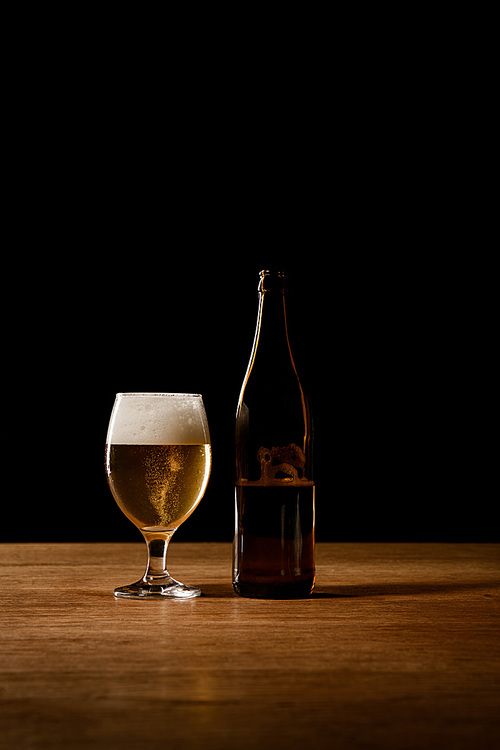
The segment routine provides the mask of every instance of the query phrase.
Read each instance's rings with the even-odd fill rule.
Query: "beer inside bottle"
[[[314,544],[315,489],[312,474],[312,437],[309,405],[298,376],[291,349],[287,321],[285,272],[260,271],[259,306],[254,342],[249,363],[240,394],[236,418],[235,535],[233,553],[233,588],[241,596],[264,598],[299,598],[311,595],[315,579]]]

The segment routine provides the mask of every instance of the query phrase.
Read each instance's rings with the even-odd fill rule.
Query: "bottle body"
[[[259,598],[305,598],[313,591],[315,576],[314,553],[314,486],[312,482],[306,487],[249,485],[244,483],[235,486],[237,527],[235,538],[233,587],[238,595]]]
[[[261,272],[259,291],[259,309],[253,349],[239,400],[236,418],[235,532],[233,554],[233,588],[239,595],[262,598],[296,598],[308,596],[314,587],[315,573],[314,553],[315,489],[312,474],[312,433],[309,406],[296,371],[288,337],[285,294],[283,277],[271,278],[269,272]]]

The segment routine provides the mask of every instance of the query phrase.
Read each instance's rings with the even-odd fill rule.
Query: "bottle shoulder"
[[[270,381],[262,383],[249,382],[242,388],[237,407],[236,418],[248,418],[251,414],[253,418],[259,415],[265,415],[267,420],[273,417],[278,420],[285,417],[289,420],[293,415],[302,422],[309,415],[310,411],[308,399],[297,382],[287,386],[281,381],[277,383]]]

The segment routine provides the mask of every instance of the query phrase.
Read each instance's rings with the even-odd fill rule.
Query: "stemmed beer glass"
[[[107,434],[105,465],[109,486],[120,509],[142,532],[148,548],[148,564],[144,577],[135,583],[115,589],[114,596],[130,598],[161,597],[189,598],[199,596],[201,592],[199,588],[185,585],[173,579],[166,570],[166,558],[169,541],[176,530],[196,508],[204,493],[209,479],[211,464],[211,451],[209,431],[202,396],[198,394],[168,393],[117,393]]]

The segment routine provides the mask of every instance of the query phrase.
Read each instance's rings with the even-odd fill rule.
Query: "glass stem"
[[[148,558],[147,569],[143,578],[143,582],[151,584],[156,582],[161,583],[160,579],[170,578],[166,566],[166,562],[168,547],[171,538],[176,529],[173,529],[165,532],[150,532],[141,530],[146,542],[148,553]]]

